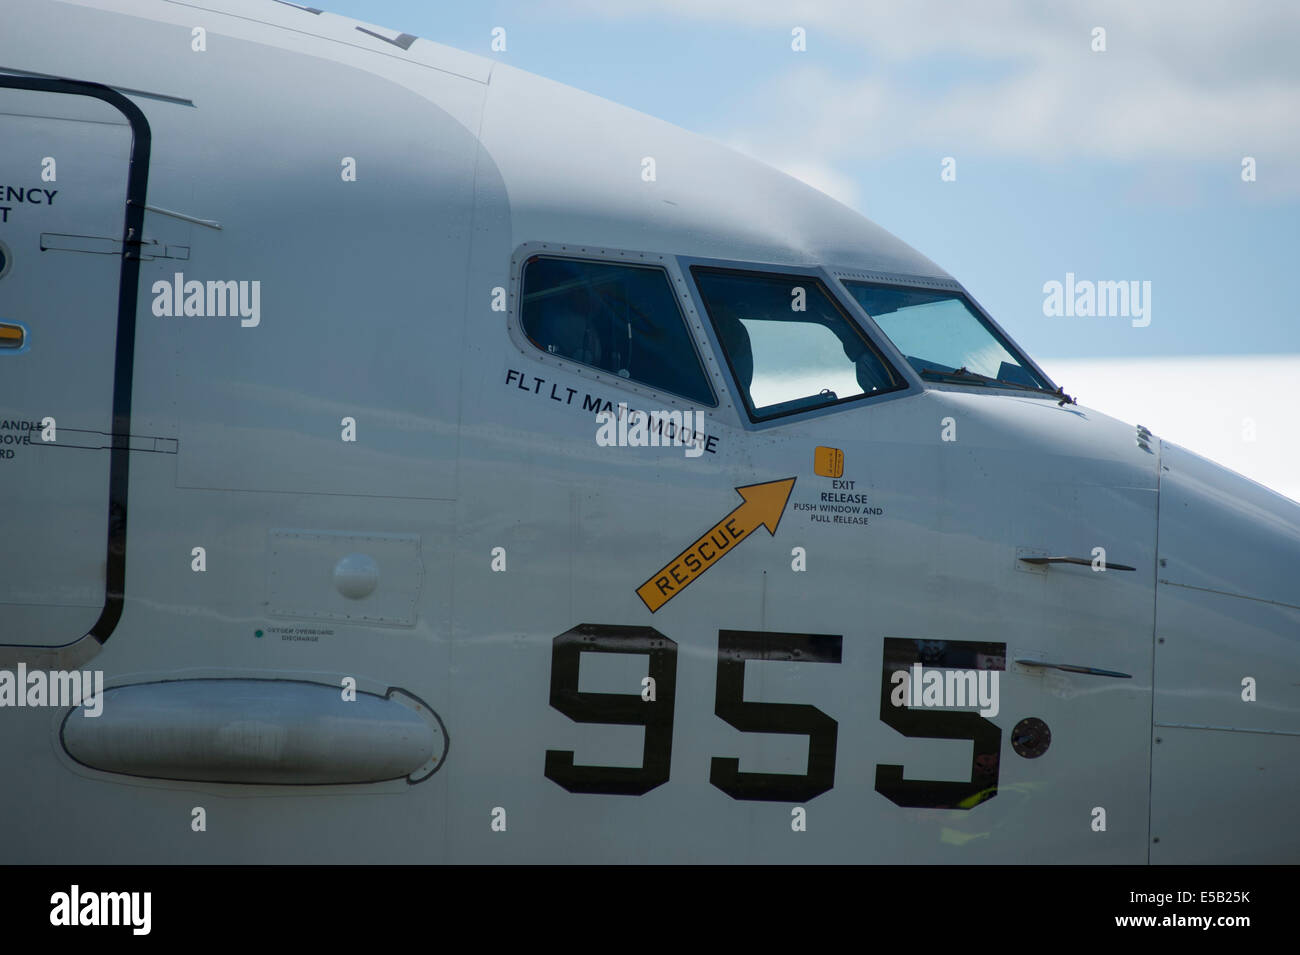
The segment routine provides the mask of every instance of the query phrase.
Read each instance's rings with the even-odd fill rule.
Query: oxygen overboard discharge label
[[[637,594],[651,612],[655,612],[699,577],[748,536],[763,526],[774,536],[796,481],[792,478],[735,488],[744,501],[637,589]]]

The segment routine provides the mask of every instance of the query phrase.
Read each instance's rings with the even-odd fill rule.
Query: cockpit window
[[[661,268],[535,256],[526,263],[523,273],[521,324],[529,340],[541,350],[707,406],[717,405],[665,272]]]
[[[1049,390],[1048,385],[1016,351],[1014,346],[995,331],[960,293],[845,281],[845,285],[866,312],[904,355],[919,375],[929,380],[996,386]]]
[[[815,277],[695,267],[691,271],[747,407],[753,419],[762,420],[894,390],[907,386]]]

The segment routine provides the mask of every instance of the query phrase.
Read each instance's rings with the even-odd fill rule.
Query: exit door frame
[[[112,443],[110,451],[109,500],[107,519],[105,596],[99,616],[86,634],[63,645],[0,645],[0,662],[23,661],[30,665],[77,667],[95,656],[114,631],[122,615],[125,585],[130,438],[135,342],[141,246],[151,151],[151,128],[142,110],[121,92],[101,84],[54,77],[39,77],[0,72],[0,88],[83,96],[98,99],[117,109],[129,122],[132,137],[123,226],[112,400]]]

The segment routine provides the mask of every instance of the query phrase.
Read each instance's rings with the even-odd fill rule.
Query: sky
[[[1267,0],[1044,3],[1040,0],[913,0],[881,3],[868,0],[547,0],[431,3],[426,0],[310,0],[317,7],[498,59],[645,112],[750,154],[825,191],[906,241],[953,274],[1037,362],[1083,404],[1138,424],[1300,501],[1300,325],[1291,302],[1300,231],[1300,3]],[[1138,282],[1145,316],[1047,315],[1049,282]],[[493,29],[505,29],[506,50],[491,50]],[[795,50],[795,28],[803,30],[805,49]]]

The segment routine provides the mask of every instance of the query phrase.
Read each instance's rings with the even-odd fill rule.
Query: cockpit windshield
[[[749,413],[757,421],[824,407],[905,388],[907,382],[882,358],[848,315],[816,277],[694,267],[692,273]]]
[[[927,380],[1054,392],[1045,380],[1036,373],[1011,342],[991,327],[960,293],[848,281],[845,285],[861,306],[904,355],[919,375]]]

